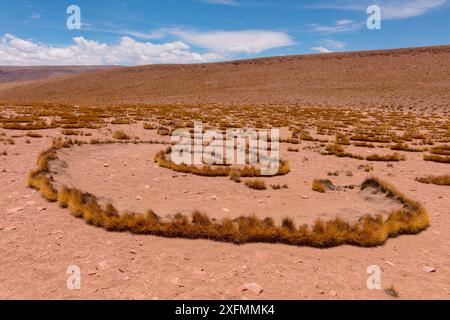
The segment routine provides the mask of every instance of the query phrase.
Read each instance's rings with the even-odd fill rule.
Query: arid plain
[[[450,209],[450,46],[426,48],[271,58],[202,65],[151,66],[88,71],[82,74],[48,78],[44,75],[22,82],[7,80],[0,86],[0,189],[0,299],[104,299],[450,299]],[[205,126],[223,131],[229,128],[280,128],[280,154],[283,166],[275,177],[262,177],[257,170],[218,166],[177,166],[166,159],[172,132],[178,128],[192,128],[194,121],[202,121]],[[81,267],[81,290],[68,290],[66,269],[72,264]],[[367,288],[368,266],[381,267],[381,290]]]

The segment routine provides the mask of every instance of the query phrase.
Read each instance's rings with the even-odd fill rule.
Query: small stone
[[[39,207],[38,206],[37,211],[40,212],[47,210],[47,208],[45,207]]]
[[[426,272],[429,273],[434,273],[438,270],[436,268],[428,266],[426,266],[422,269]]]
[[[136,200],[140,201],[141,200],[144,198],[141,196],[136,196]]]
[[[216,195],[212,195],[211,199],[213,200],[217,200],[217,196]]]
[[[189,192],[187,190],[183,190],[182,193],[187,194]]]
[[[105,168],[109,167],[109,165],[110,164],[106,163],[104,165]]]
[[[309,197],[307,196],[303,196],[300,198],[305,199],[309,199]]]
[[[395,264],[389,261],[386,261],[385,263],[391,266],[395,266]]]
[[[332,291],[331,289],[330,294],[332,297],[336,297],[337,296],[337,292],[333,290]]]
[[[231,211],[230,210],[226,208],[223,208],[222,211],[227,213]]]
[[[22,211],[23,211],[24,208],[22,207],[17,207],[15,208],[10,209],[6,212],[9,213],[16,213]]]
[[[261,286],[256,283],[247,283],[249,284],[244,284],[242,292],[243,291],[250,291],[257,295],[261,294],[263,292],[263,288]]]
[[[103,270],[107,269],[108,266],[106,261],[103,261],[101,262],[96,265],[96,269],[99,270]]]
[[[132,250],[131,248],[130,253],[136,255],[137,253],[137,251],[133,249]]]

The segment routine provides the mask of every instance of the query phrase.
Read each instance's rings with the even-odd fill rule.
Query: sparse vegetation
[[[120,130],[113,132],[113,137],[114,139],[123,140],[128,140],[132,138],[127,134],[124,132]]]
[[[259,190],[266,190],[267,188],[267,187],[266,183],[262,180],[247,180],[245,183],[246,186],[252,189]]]
[[[440,176],[429,176],[415,179],[418,181],[425,184],[432,184],[442,186],[450,186],[450,175],[444,175]]]
[[[391,286],[385,289],[384,290],[385,293],[389,296],[395,298],[399,298],[399,294],[396,288],[392,285]]]
[[[324,184],[323,184],[321,180],[314,180],[312,183],[312,190],[320,193],[324,193],[326,192],[326,188]]]
[[[123,232],[131,232],[137,234],[149,234],[168,237],[176,237],[192,239],[206,239],[229,242],[240,244],[252,242],[284,243],[298,246],[331,247],[346,244],[370,247],[384,244],[388,238],[404,234],[415,234],[424,230],[429,227],[429,216],[421,204],[406,197],[389,184],[375,178],[368,179],[361,185],[362,189],[370,187],[378,190],[402,204],[403,208],[392,212],[386,219],[381,216],[373,217],[369,215],[363,217],[356,223],[352,225],[338,218],[327,222],[319,220],[311,227],[305,226],[297,228],[291,219],[285,219],[279,227],[274,224],[272,219],[259,219],[254,216],[250,217],[241,217],[234,220],[225,219],[220,222],[213,222],[204,214],[194,212],[191,219],[182,215],[178,215],[169,221],[162,221],[151,211],[146,216],[128,212],[120,214],[109,204],[104,207],[99,205],[97,199],[94,195],[82,192],[74,188],[62,187],[59,192],[53,187],[49,167],[50,162],[57,159],[56,151],[61,148],[70,147],[75,143],[72,141],[55,141],[51,148],[41,153],[38,158],[38,167],[30,173],[28,181],[29,186],[38,190],[48,201],[58,201],[60,206],[68,209],[73,216],[84,219],[88,224],[110,231]]]
[[[365,160],[369,161],[388,162],[394,162],[405,161],[406,159],[406,157],[397,152],[393,154],[383,155],[374,154],[366,157]]]

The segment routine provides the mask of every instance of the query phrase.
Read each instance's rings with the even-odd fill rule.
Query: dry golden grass
[[[237,183],[241,183],[242,180],[239,171],[233,170],[232,172],[231,170],[230,176],[230,180],[231,180]]]
[[[385,289],[384,290],[385,293],[389,296],[395,298],[399,298],[399,294],[396,288],[392,285],[391,286]]]
[[[265,181],[261,180],[247,180],[246,182],[245,180],[245,185],[250,188],[256,190],[265,190],[267,189],[267,185],[266,185]]]
[[[405,161],[406,159],[406,157],[396,152],[397,153],[386,155],[382,155],[374,154],[366,157],[365,160],[369,161],[388,162],[394,162]]]
[[[238,174],[241,178],[256,177],[262,176],[261,171],[259,168],[252,166],[246,166],[243,168],[233,168],[230,166],[212,166],[208,165],[198,166],[182,164],[176,164],[167,157],[172,152],[170,147],[165,150],[160,151],[155,157],[154,161],[160,166],[177,172],[194,174],[195,175],[213,177],[226,177],[232,174],[236,175]],[[279,169],[276,175],[280,176],[288,174],[290,171],[289,161],[281,160],[279,165]]]
[[[326,192],[326,188],[322,182],[323,181],[318,180],[314,180],[312,183],[312,190],[320,193],[324,193]]]
[[[450,186],[450,175],[444,175],[440,176],[430,176],[418,178],[416,180],[422,183],[427,184],[433,184],[441,186]]]
[[[428,155],[424,155],[424,159],[425,161],[429,161],[441,163],[450,163],[450,156],[446,156]]]
[[[28,137],[35,138],[42,138],[43,136],[41,134],[33,132],[27,132],[26,136]]]
[[[114,139],[123,140],[128,140],[132,138],[127,134],[124,132],[120,130],[113,132],[113,137]]]
[[[444,146],[439,146],[435,147],[430,150],[430,153],[437,155],[446,155],[450,156],[450,146],[446,145],[442,145]]]
[[[361,218],[359,222],[353,225],[338,219],[325,222],[318,220],[312,227],[304,226],[297,228],[292,220],[288,218],[284,219],[281,226],[276,226],[271,218],[259,219],[254,216],[248,217],[241,217],[234,220],[225,219],[220,222],[213,222],[205,214],[194,212],[191,219],[185,216],[179,215],[170,221],[161,221],[151,210],[145,216],[127,212],[121,215],[109,204],[103,208],[98,203],[97,199],[94,195],[82,192],[74,188],[62,187],[58,194],[52,187],[50,181],[44,174],[48,173],[48,163],[56,158],[55,147],[41,154],[38,160],[38,169],[31,174],[30,186],[36,188],[49,200],[53,201],[58,200],[60,207],[67,207],[73,216],[84,219],[88,224],[110,231],[125,232],[191,239],[207,239],[242,244],[252,242],[283,243],[300,246],[329,247],[348,244],[368,247],[382,245],[388,238],[404,234],[414,234],[426,229],[429,225],[428,215],[423,207],[418,203],[407,198],[390,185],[375,178],[367,179],[360,188],[374,187],[378,189],[387,195],[403,204],[404,208],[393,212],[386,220],[379,216],[375,217],[367,216]],[[52,191],[52,197],[47,197],[47,191],[35,182],[35,178],[45,177]]]
[[[390,147],[391,150],[399,151],[414,152],[423,152],[423,149],[415,148],[410,147],[408,144],[404,143],[398,143]]]

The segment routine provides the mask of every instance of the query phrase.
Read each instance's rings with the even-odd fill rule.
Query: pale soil
[[[67,168],[59,168],[60,174],[55,177],[57,181],[65,185],[74,186],[102,197],[103,202],[109,201],[122,212],[126,210],[143,213],[151,208],[159,215],[164,217],[178,213],[188,214],[195,210],[200,210],[217,219],[228,217],[234,218],[244,215],[256,215],[261,218],[270,216],[279,222],[286,217],[291,217],[299,225],[306,223],[311,224],[319,217],[327,221],[338,216],[348,221],[355,221],[365,214],[387,214],[402,206],[380,194],[374,194],[372,189],[361,191],[359,186],[368,174],[358,169],[357,160],[352,163],[339,162],[335,157],[325,158],[309,150],[299,153],[289,153],[283,150],[282,158],[289,161],[294,170],[286,176],[259,179],[266,181],[269,190],[261,191],[249,189],[244,183],[238,184],[225,177],[208,178],[182,174],[160,167],[153,163],[154,155],[167,147],[159,145],[121,145],[116,144],[103,146],[90,145],[61,150],[59,158],[66,163]],[[327,168],[334,171],[339,170],[343,171],[342,176],[330,178],[334,183],[341,185],[358,185],[353,190],[347,189],[332,191],[322,194],[311,190],[311,183],[316,178],[327,178]],[[289,185],[289,190],[272,190],[270,184]],[[344,172],[350,170],[355,173],[353,177],[346,177]],[[303,205],[298,208],[299,200]]]
[[[390,239],[385,246],[370,249],[347,246],[323,250],[282,245],[254,244],[239,246],[202,240],[196,241],[104,232],[72,217],[66,210],[47,202],[38,193],[26,187],[26,175],[34,167],[38,153],[51,145],[51,140],[60,130],[40,131],[49,137],[31,140],[30,145],[25,143],[26,138],[15,138],[16,145],[1,145],[0,151],[7,150],[8,156],[0,156],[0,299],[96,299],[103,298],[144,299],[241,299],[246,298],[269,299],[349,299],[389,298],[382,290],[367,290],[367,266],[378,265],[383,269],[382,282],[383,288],[394,284],[403,299],[450,299],[449,202],[450,190],[446,187],[421,184],[413,180],[418,176],[447,173],[449,165],[422,161],[421,154],[407,154],[408,160],[389,167],[384,163],[373,163],[375,175],[393,184],[408,196],[421,201],[430,213],[432,227],[421,234]],[[323,212],[328,218],[337,214],[350,218],[368,209],[385,210],[390,206],[384,202],[365,203],[356,192],[319,195],[309,189],[312,178],[327,178],[327,171],[353,171],[354,177],[348,177],[343,173],[330,179],[337,185],[360,183],[368,174],[356,168],[365,161],[320,156],[316,153],[301,150],[306,144],[300,145],[300,153],[282,153],[290,160],[293,171],[289,176],[273,178],[276,183],[289,183],[289,190],[250,191],[243,186],[222,178],[204,179],[178,174],[154,167],[152,154],[165,146],[151,145],[84,146],[67,151],[63,155],[68,165],[66,178],[82,189],[112,199],[118,207],[139,210],[152,208],[163,215],[196,208],[222,218],[224,208],[229,208],[230,215],[243,213],[265,215],[269,212],[278,217],[290,214],[300,222],[306,221]],[[82,272],[82,289],[73,291],[66,288],[66,270],[69,265],[78,265]],[[259,294],[242,290],[242,285],[255,282],[264,290]],[[146,132],[133,128],[132,132],[143,139],[155,136],[154,132]],[[103,130],[95,135],[110,137],[109,131]],[[434,267],[436,272],[425,272],[423,267]],[[1,130],[9,136],[21,133]],[[364,148],[355,148],[359,154],[366,152]],[[334,207],[341,208],[343,212],[328,210]],[[248,208],[243,205],[248,201],[252,201]],[[215,194],[218,200],[208,199]],[[134,199],[138,194],[143,200]]]

